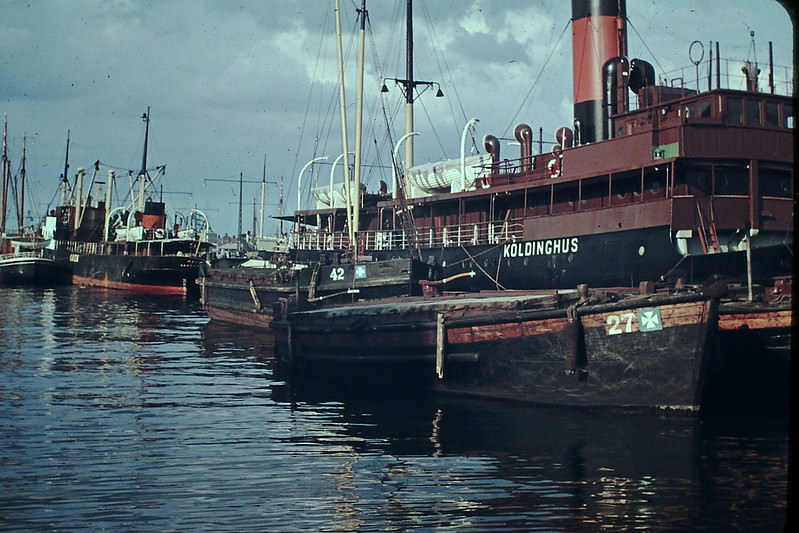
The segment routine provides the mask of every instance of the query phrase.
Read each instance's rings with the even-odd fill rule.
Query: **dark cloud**
[[[296,172],[311,158],[326,154],[332,159],[342,150],[338,132],[333,0],[288,2],[273,0],[33,0],[3,3],[3,30],[0,34],[0,112],[8,116],[13,158],[20,151],[22,135],[28,136],[29,177],[40,189],[36,197],[50,199],[61,174],[67,130],[71,130],[70,172],[99,160],[115,167],[137,169],[141,161],[142,113],[151,106],[150,161],[168,166],[164,190],[191,192],[176,199],[208,210],[213,225],[222,232],[234,232],[237,219],[229,204],[236,201],[237,188],[205,181],[209,178],[237,177],[240,172],[259,180],[266,153],[270,180],[282,181],[289,207],[294,208]],[[479,117],[478,135],[503,133],[514,118],[551,130],[568,121],[571,85],[569,55],[569,3],[544,0],[440,0],[414,3],[415,78],[440,82],[447,96],[437,100],[430,91],[417,100],[418,162],[457,155],[461,128],[470,117]],[[756,30],[758,59],[765,60],[767,41],[774,40],[778,63],[790,66],[792,41],[784,10],[773,0],[688,0],[678,3],[628,0],[628,14],[635,24],[631,33],[631,53],[654,56],[666,68],[687,65],[687,46],[693,39],[720,40],[729,54],[747,55],[751,45],[747,28]],[[405,1],[368,1],[371,26],[365,86],[370,149],[380,146],[384,163],[389,149],[378,92],[383,78],[405,77]],[[347,62],[348,100],[353,103],[356,13],[361,1],[341,0]],[[401,91],[391,83],[391,93],[383,97],[396,140],[403,125]],[[381,175],[370,173],[373,189]],[[254,198],[256,186],[244,194]],[[277,186],[270,190],[276,202]],[[350,103],[350,123],[355,113]]]

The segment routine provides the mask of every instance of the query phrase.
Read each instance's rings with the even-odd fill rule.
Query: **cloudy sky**
[[[267,211],[277,213],[281,188],[286,212],[311,207],[307,185],[329,183],[330,165],[319,165],[305,175],[299,196],[296,180],[301,168],[314,157],[328,156],[330,162],[342,152],[337,105],[334,0],[2,0],[0,43],[0,112],[7,117],[12,174],[18,172],[24,136],[27,140],[27,167],[32,201],[26,206],[32,215],[43,214],[54,197],[64,166],[67,131],[70,136],[69,175],[100,160],[102,178],[110,168],[125,176],[141,167],[144,126],[141,116],[150,107],[149,167],[168,166],[159,186],[170,209],[187,212],[192,206],[206,212],[216,232],[235,234],[238,225],[239,175],[243,176],[244,231],[252,228],[253,203],[258,196],[266,162]],[[414,3],[415,79],[438,82],[446,97],[435,99],[435,87],[416,99],[416,164],[459,156],[461,130],[469,119],[478,118],[474,145],[481,151],[482,136],[512,137],[513,127],[522,121],[542,130],[548,144],[555,129],[572,121],[570,2],[546,0],[427,0]],[[769,40],[773,42],[778,81],[793,64],[793,27],[787,12],[777,0],[627,0],[630,56],[649,60],[661,77],[696,79],[688,48],[694,39],[703,42],[707,59],[710,41],[719,41],[722,57],[757,61],[766,72]],[[376,190],[390,163],[387,124],[392,128],[394,142],[403,134],[401,90],[389,79],[384,96],[378,91],[385,78],[405,78],[405,0],[370,0],[366,58],[364,138],[366,143],[364,181],[370,190]],[[357,0],[340,0],[347,73],[345,80],[351,136],[354,122]],[[266,233],[276,231],[275,222],[268,222]]]

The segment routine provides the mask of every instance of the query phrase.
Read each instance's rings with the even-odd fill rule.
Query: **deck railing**
[[[523,229],[522,220],[502,221],[445,226],[438,228],[428,228],[416,231],[416,241],[419,246],[429,248],[489,245],[522,240]],[[298,249],[326,251],[345,249],[349,247],[349,240],[346,232],[323,232],[305,231],[290,234],[289,247]],[[401,230],[383,230],[379,231],[361,231],[358,236],[360,246],[368,250],[379,250],[404,249],[409,247],[409,237]]]
[[[44,250],[37,250],[35,251],[26,251],[0,255],[0,261],[5,260],[20,258],[39,258],[44,256]]]
[[[721,58],[717,79],[715,62],[709,68],[708,63],[710,55],[706,53],[704,62],[698,65],[684,66],[668,71],[659,74],[659,83],[673,87],[688,88],[702,92],[714,88],[720,88],[736,90],[746,90],[747,85],[746,78],[741,69],[748,64],[747,59],[737,58]],[[762,93],[771,93],[770,81],[773,85],[773,92],[778,95],[793,96],[795,91],[794,82],[794,67],[775,64],[769,80],[769,63],[761,61],[757,65],[761,72],[758,78],[758,90]]]
[[[106,243],[69,241],[57,241],[56,249],[65,250],[70,253],[85,255],[94,254],[103,254],[105,249],[104,247]]]

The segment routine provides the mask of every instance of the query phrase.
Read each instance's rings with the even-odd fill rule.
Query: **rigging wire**
[[[374,118],[374,127],[377,132],[379,120],[377,110],[379,110],[385,125],[383,129],[382,143],[378,144],[377,135],[372,135],[375,150],[377,154],[377,158],[382,166],[382,159],[379,155],[382,153],[381,146],[388,147],[387,154],[392,154],[394,142],[392,133],[393,129],[393,124],[389,116],[396,116],[396,108],[394,113],[389,113],[386,107],[386,99],[381,92],[378,92],[378,96],[376,104],[376,110],[371,114]],[[384,65],[377,52],[377,48],[374,35],[370,21],[368,21],[368,33],[372,55],[372,62],[378,80],[386,79]]]
[[[555,43],[551,46],[549,52],[544,61],[530,88],[506,127],[503,131],[503,136],[507,136],[508,132],[512,131],[519,115],[535,89],[537,88],[540,80],[543,75],[548,69],[548,65],[560,43],[564,35],[571,24],[571,20],[568,20]]]
[[[646,41],[633,24],[627,17],[626,19],[626,23],[628,27],[632,28],[633,32],[637,37],[641,41],[642,45],[652,59],[657,65],[660,72],[665,74],[666,69],[662,66],[654,52],[651,50]]]
[[[297,175],[297,169],[299,165],[299,158],[304,141],[305,134],[311,114],[311,109],[314,102],[316,89],[319,84],[318,80],[320,80],[323,61],[323,50],[326,36],[330,29],[331,15],[326,9],[325,14],[323,18],[319,42],[316,54],[313,71],[311,78],[311,84],[306,103],[305,113],[299,129],[300,133],[295,151],[294,160],[291,173],[292,178]],[[311,159],[316,158],[319,152],[319,138],[317,135],[314,140],[313,150]],[[304,198],[307,202],[310,196],[310,186],[308,192],[298,191],[299,196],[305,194]],[[317,123],[313,131],[319,131],[319,124]],[[316,114],[317,119],[321,116],[327,116],[327,114]]]
[[[439,71],[445,74],[447,93],[447,101],[449,105],[456,139],[460,135],[462,126],[468,119],[463,103],[458,90],[458,86],[454,81],[451,70],[444,54],[440,53],[443,49],[437,32],[433,31],[429,31],[430,38],[433,43],[432,48],[437,65]],[[428,28],[435,28],[432,19],[425,3],[422,3],[422,12]],[[474,129],[472,129],[470,136],[474,151],[479,152],[479,146],[474,137]],[[460,118],[462,122],[459,124],[456,120],[456,114],[453,108],[453,103],[457,104],[460,111]],[[454,94],[454,98],[450,96]]]
[[[431,124],[431,130],[433,135],[436,140],[443,155],[444,159],[448,159],[446,149],[443,144],[440,136],[437,130],[433,125],[433,121],[427,108],[424,103],[424,100],[419,99],[419,102],[429,123]]]

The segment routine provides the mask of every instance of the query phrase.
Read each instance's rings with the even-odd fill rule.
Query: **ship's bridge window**
[[[742,101],[738,98],[727,98],[726,102],[725,117],[725,122],[732,124],[737,124],[741,123]]]
[[[528,192],[527,203],[527,212],[528,216],[544,215],[549,214],[550,194],[549,189],[545,190],[536,190]]]
[[[554,186],[552,212],[554,214],[574,211],[576,207],[576,203],[579,193],[577,185],[573,183],[567,183],[565,184],[558,184]]]
[[[641,178],[639,172],[630,172],[614,176],[611,181],[611,189],[612,203],[617,204],[632,201],[636,197],[640,196]]]
[[[711,177],[712,172],[710,166],[699,165],[678,169],[675,175],[675,194],[685,194],[697,196],[704,196],[711,193],[712,184]]]
[[[747,100],[746,104],[747,124],[758,125],[761,123],[760,112],[760,102],[756,100]]]
[[[600,177],[584,180],[581,187],[581,209],[587,209],[600,208],[607,205],[607,199],[609,191],[608,177],[604,176]]]
[[[773,126],[779,126],[779,105],[775,102],[766,102],[765,111],[766,125]]]
[[[666,182],[667,174],[665,166],[657,166],[653,167],[649,167],[644,170],[644,194],[646,199],[664,197],[666,192]]]
[[[793,130],[794,124],[793,108],[792,104],[786,104],[784,108],[785,115],[784,126],[785,127]]]
[[[685,105],[683,111],[682,111],[685,118],[692,118],[703,117],[707,118],[712,116],[712,105],[710,101],[702,101],[698,102],[692,102]]]
[[[758,182],[760,196],[766,196],[782,198],[793,198],[793,180],[790,172],[785,170],[775,169],[770,169],[761,167]]]
[[[749,179],[747,167],[742,165],[740,166],[719,166],[714,169],[714,194],[719,195],[747,195],[749,191]]]

